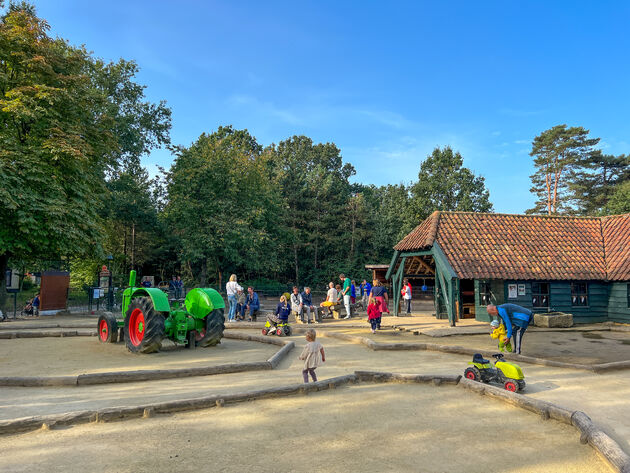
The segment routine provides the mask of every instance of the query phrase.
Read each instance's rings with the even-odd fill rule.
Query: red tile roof
[[[630,214],[616,216],[602,217],[602,230],[604,242],[605,259],[607,264],[607,272],[609,280],[630,280]]]
[[[486,278],[554,280],[630,280],[630,214],[612,217],[573,217],[514,215],[464,212],[435,212],[394,247],[397,251],[406,251],[427,249],[437,242],[459,278]]]

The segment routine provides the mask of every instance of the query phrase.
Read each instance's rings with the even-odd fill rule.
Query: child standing
[[[304,368],[302,372],[305,384],[309,382],[309,372],[314,382],[318,381],[314,370],[324,362],[325,362],[325,355],[323,347],[320,342],[316,341],[316,330],[311,329],[306,332],[306,339],[307,343],[300,356],[299,359],[304,361]]]
[[[368,318],[371,325],[372,333],[375,333],[377,328],[381,329],[380,328],[381,318],[381,313],[379,305],[376,304],[376,300],[371,297],[367,308]]]

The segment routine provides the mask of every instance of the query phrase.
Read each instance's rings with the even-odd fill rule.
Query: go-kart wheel
[[[221,309],[216,309],[209,313],[205,318],[205,329],[198,334],[196,340],[196,345],[198,346],[205,347],[214,346],[220,343],[223,336],[224,328],[225,328],[224,309],[220,308]]]
[[[284,334],[284,328],[282,327],[277,327],[276,330],[276,335],[279,336],[283,336]]]
[[[267,328],[263,328],[262,331],[262,335],[266,335],[268,334],[268,330]]]
[[[284,329],[284,335],[287,336],[291,336],[292,332],[292,328],[289,326],[285,326]]]
[[[505,382],[504,387],[507,391],[516,392],[518,391],[518,386],[516,382],[512,380],[509,380]]]
[[[477,367],[470,367],[465,370],[465,377],[468,379],[475,381],[481,381],[481,375]]]
[[[518,380],[517,383],[518,387],[518,391],[521,391],[525,389],[526,385],[526,384],[525,380]]]
[[[135,353],[150,353],[158,351],[161,347],[161,342],[164,337],[165,327],[165,318],[163,314],[155,310],[152,300],[148,297],[139,297],[131,300],[125,318],[125,340],[128,350]]]
[[[116,319],[112,314],[104,314],[99,317],[97,325],[98,329],[99,341],[105,343],[113,343],[117,342],[118,338],[118,327]]]

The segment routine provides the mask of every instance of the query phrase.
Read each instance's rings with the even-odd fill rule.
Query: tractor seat
[[[474,363],[487,364],[489,363],[489,360],[484,359],[482,355],[478,353],[473,355],[473,361]]]

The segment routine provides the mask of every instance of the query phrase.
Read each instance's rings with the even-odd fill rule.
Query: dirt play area
[[[575,428],[553,421],[543,421],[540,416],[454,386],[361,383],[310,395],[247,402],[214,409],[117,422],[75,425],[4,437],[0,445],[0,471],[81,471],[79,459],[91,458],[90,471],[187,471],[212,461],[212,471],[293,471],[307,469],[315,471],[470,471],[547,472],[612,471],[589,445],[581,445]],[[245,372],[139,382],[85,386],[34,387],[0,386],[0,421],[30,416],[163,402],[277,387],[301,382],[302,361],[297,358],[305,342],[303,334],[289,337],[296,345],[274,370]],[[275,345],[225,338],[218,347],[192,350],[164,345],[163,352],[147,355],[130,354],[123,344],[101,344],[94,336],[0,339],[1,376],[58,376],[92,372],[210,366],[229,363],[264,361],[280,349]],[[524,395],[588,413],[626,451],[630,450],[630,424],[618,420],[630,416],[630,380],[625,371],[598,374],[584,370],[524,364],[527,386]],[[320,336],[328,361],[316,371],[321,380],[365,370],[442,375],[462,375],[470,356],[428,351],[377,351],[342,339]],[[627,350],[628,332],[535,332],[527,333],[524,346],[544,350],[595,350],[601,357],[601,346]],[[466,345],[492,350],[494,342],[486,335],[460,335],[436,338],[399,331],[389,327],[373,336],[360,319],[317,325],[316,330],[356,334],[384,342],[423,342]],[[241,326],[228,331],[260,335],[260,329]],[[85,328],[94,322],[85,318],[63,322]],[[28,330],[28,321],[9,325]],[[20,452],[29,451],[28,462]],[[102,455],[108,451],[116,451],[116,455]]]
[[[263,472],[315,471],[322,472],[354,471],[373,472],[385,471],[470,472],[504,471],[509,472],[610,472],[609,468],[588,445],[580,445],[574,428],[555,422],[544,421],[532,413],[475,395],[466,396],[456,387],[421,385],[369,385],[348,387],[304,396],[255,401],[216,409],[104,424],[90,424],[5,438],[0,447],[0,470],[8,472],[82,471],[87,460],[91,472],[149,472],[206,471],[239,472],[247,469]],[[29,454],[28,462],[23,461],[26,450]]]
[[[224,338],[217,347],[201,348],[189,350],[181,346],[177,347],[170,341],[164,339],[162,351],[146,356],[130,353],[123,343],[111,344],[99,343],[95,337],[76,337],[54,338],[33,338],[2,340],[0,344],[0,363],[2,367],[2,376],[17,376],[72,375],[90,372],[125,371],[147,369],[171,369],[248,362],[264,361],[278,351],[279,346],[246,341],[228,339]]]

